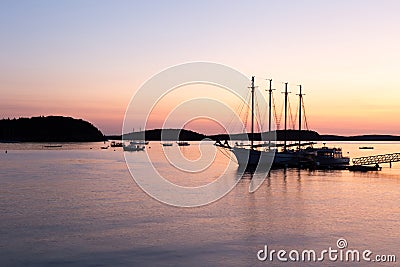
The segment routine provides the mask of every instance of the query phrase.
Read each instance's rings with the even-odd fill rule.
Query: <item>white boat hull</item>
[[[123,146],[123,150],[126,151],[142,151],[146,148],[143,146],[142,147],[136,146]]]

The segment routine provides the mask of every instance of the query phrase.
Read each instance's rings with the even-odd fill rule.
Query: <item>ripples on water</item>
[[[362,173],[342,171],[273,170],[258,190],[251,195],[248,191],[251,176],[247,174],[229,194],[217,202],[198,208],[176,208],[158,202],[141,191],[129,175],[121,149],[99,150],[101,143],[63,145],[63,149],[41,149],[43,145],[1,144],[0,163],[0,261],[2,266],[168,266],[272,265],[278,262],[257,262],[256,253],[266,244],[273,249],[325,249],[336,246],[336,240],[341,237],[346,238],[351,249],[368,249],[381,254],[400,254],[400,219],[399,210],[400,188],[400,163],[395,163],[390,170],[386,164],[381,172]],[[211,182],[225,169],[227,158],[217,152],[215,163],[207,170],[191,177],[185,172],[171,171],[171,167],[165,159],[158,143],[151,143],[148,152],[155,164],[171,181],[188,186],[195,186]],[[340,145],[353,156],[391,152],[400,152],[400,144],[373,144],[375,150],[363,151],[358,149],[359,144],[348,143]],[[196,145],[182,148],[183,155],[192,160],[200,159],[200,152]],[[139,164],[147,152],[133,152]],[[229,168],[233,179],[236,171]]]

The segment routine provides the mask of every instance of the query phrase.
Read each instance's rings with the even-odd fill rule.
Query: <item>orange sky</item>
[[[385,1],[384,5],[379,1],[277,1],[272,3],[267,1],[256,1],[251,4],[227,1],[175,2],[159,2],[155,4],[133,1],[116,5],[105,2],[44,1],[28,3],[24,6],[16,2],[0,2],[0,32],[2,39],[0,46],[0,118],[47,115],[63,115],[89,120],[106,134],[121,134],[124,114],[132,96],[145,81],[163,69],[183,62],[200,61],[210,61],[231,66],[250,78],[253,74],[261,91],[267,87],[266,78],[274,78],[275,95],[277,102],[282,103],[283,82],[289,82],[292,105],[297,107],[297,84],[303,84],[309,127],[321,133],[350,135],[355,134],[400,134],[399,116],[400,84],[398,77],[400,66],[400,37],[398,33],[400,1]],[[149,123],[157,127],[157,118],[164,118],[172,106],[197,96],[189,88],[173,100],[165,101]],[[173,114],[175,119],[171,118],[171,125],[184,125],[188,114],[195,115],[208,107],[194,105],[189,113],[187,108]],[[186,126],[205,133],[214,133],[219,128],[213,123],[206,127],[203,119]],[[222,124],[229,119],[222,116],[216,107],[215,114]],[[221,94],[219,97],[235,106],[234,99]],[[205,90],[201,97],[207,97]]]

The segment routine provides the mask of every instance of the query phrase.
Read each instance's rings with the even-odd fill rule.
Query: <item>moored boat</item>
[[[166,146],[164,147],[169,146],[173,146],[173,143],[162,143],[162,146]]]
[[[322,148],[317,148],[309,147],[303,150],[310,155],[313,159],[315,166],[325,167],[327,166],[332,167],[349,165],[350,161],[350,158],[348,157],[343,156],[342,150],[343,149],[334,147],[332,148],[326,147],[325,144]]]
[[[235,156],[239,166],[241,168],[255,169],[257,167],[267,167],[271,165],[274,160],[275,151],[262,151],[253,149],[249,149],[241,147],[233,147],[231,150]]]
[[[371,166],[357,165],[352,165],[348,167],[348,170],[353,171],[359,171],[363,172],[372,171],[379,171],[383,168],[376,164],[375,166]]]
[[[133,140],[135,141],[131,141],[130,144],[131,145],[148,145],[149,143],[148,141],[140,140]]]
[[[47,148],[60,148],[63,146],[61,145],[45,145],[42,147]]]
[[[184,141],[179,141],[177,142],[178,146],[189,146],[190,144],[188,142]]]
[[[130,144],[128,145],[123,145],[123,150],[126,151],[143,151],[145,148],[145,146],[143,146]]]
[[[123,143],[121,142],[112,141],[110,144],[110,147],[122,147],[123,145]]]
[[[351,158],[343,156],[341,148],[331,148],[324,146],[321,148],[312,148],[313,142],[302,143],[302,114],[304,107],[302,88],[299,84],[299,100],[298,121],[299,125],[298,130],[298,142],[291,144],[287,144],[287,140],[288,102],[288,83],[285,83],[284,116],[285,120],[283,135],[283,144],[277,144],[271,140],[262,144],[254,144],[254,139],[250,141],[250,145],[241,143],[232,148],[227,141],[223,143],[217,140],[216,145],[232,151],[235,156],[239,166],[251,165],[268,165],[272,158],[272,168],[279,168],[294,167],[305,168],[307,167],[314,168],[318,166],[325,168],[346,168],[349,164]],[[251,106],[252,122],[250,139],[254,136],[253,126],[254,114],[254,77],[252,77],[251,96]],[[271,100],[272,96],[272,80],[270,80],[269,97],[269,127],[268,132],[269,138],[271,134],[272,108],[273,104]],[[295,149],[289,149],[294,146],[298,147]],[[305,124],[308,129],[306,118]],[[306,117],[304,110],[304,119]]]

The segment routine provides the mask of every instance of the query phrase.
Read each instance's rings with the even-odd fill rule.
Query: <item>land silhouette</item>
[[[367,141],[400,141],[400,136],[392,135],[362,135],[352,136],[330,135],[322,135],[315,131],[309,130],[304,130],[300,131],[291,129],[286,131],[282,130],[278,130],[270,133],[266,132],[260,133],[254,133],[253,140],[259,141],[268,139],[270,136],[277,141],[284,141],[286,136],[286,141]],[[162,140],[169,141],[198,141],[203,140],[206,138],[213,140],[249,140],[252,136],[248,133],[243,133],[227,135],[228,134],[207,135],[184,129],[152,129],[154,130],[149,130],[124,134],[123,139],[128,140],[137,140],[158,141]],[[106,137],[109,139],[118,140],[122,140],[122,135],[112,135]]]
[[[217,140],[248,140],[251,138],[250,134],[242,133],[229,135],[225,134],[207,135],[184,129],[155,129],[137,132],[133,132],[122,135],[114,135],[104,136],[102,132],[92,124],[87,121],[70,117],[56,116],[39,117],[11,119],[4,119],[0,120],[0,142],[84,142],[114,140],[136,140],[159,141],[163,140],[168,141],[198,141],[206,139]],[[266,132],[262,133],[254,133],[253,140],[266,140],[270,136],[277,141],[284,141],[285,137],[287,141],[387,141],[400,141],[400,136],[394,135],[360,135],[352,136],[330,135],[323,135],[311,130],[286,130],[278,130],[270,133]]]
[[[103,141],[106,139],[100,130],[90,123],[81,119],[75,119],[70,117],[56,116],[39,117],[10,119],[4,119],[0,120],[0,140],[3,142],[10,142],[8,141],[17,142],[80,142]]]

